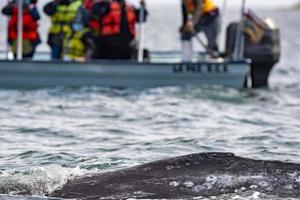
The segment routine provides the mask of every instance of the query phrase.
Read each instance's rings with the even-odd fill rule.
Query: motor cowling
[[[245,34],[244,57],[252,60],[251,69],[251,82],[252,82],[251,86],[254,88],[264,87],[268,86],[268,81],[270,73],[274,66],[280,59],[281,50],[280,43],[280,31],[269,18],[266,22],[267,27],[264,31],[261,39],[259,43],[254,43],[249,36],[250,35]],[[232,23],[227,27],[226,48],[226,56],[232,57],[235,47],[236,39],[236,35],[239,27],[239,23]]]

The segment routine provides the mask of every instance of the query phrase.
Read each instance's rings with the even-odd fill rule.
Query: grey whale
[[[269,195],[276,195],[277,197],[300,198],[300,164],[287,163],[276,161],[262,161],[238,157],[230,153],[201,153],[199,154],[194,154],[152,162],[134,167],[77,178],[69,181],[61,188],[49,195],[50,197],[85,199],[126,199],[130,198],[159,199],[172,199],[187,198],[203,196],[215,196],[242,191],[257,191]]]

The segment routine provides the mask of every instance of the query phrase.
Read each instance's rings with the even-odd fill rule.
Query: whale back
[[[110,199],[143,198],[179,198],[203,196],[213,196],[230,193],[253,190],[262,192],[266,194],[276,195],[282,197],[300,197],[300,165],[275,161],[261,161],[242,158],[230,153],[202,153],[200,154],[194,154],[152,162],[134,167],[82,177],[71,180],[62,188],[50,195],[54,197],[70,198],[93,199],[93,198]]]

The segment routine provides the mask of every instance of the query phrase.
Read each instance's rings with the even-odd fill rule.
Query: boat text
[[[173,73],[207,73],[221,73],[219,74],[227,73],[229,72],[228,65],[225,63],[204,63],[206,64],[198,63],[182,63],[178,64],[174,64],[173,67]]]

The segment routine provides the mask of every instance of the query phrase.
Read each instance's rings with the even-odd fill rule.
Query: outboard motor
[[[259,39],[259,41],[253,42],[253,35],[252,37],[244,31],[245,38],[244,55],[245,58],[249,58],[252,60],[251,69],[251,84],[252,88],[266,87],[268,84],[269,75],[274,65],[279,61],[280,57],[281,50],[280,45],[280,32],[273,21],[270,19],[268,19],[263,22],[265,26]],[[232,57],[235,48],[236,36],[239,27],[239,23],[232,23],[227,27],[226,50],[226,56]],[[250,84],[245,82],[245,87]]]

